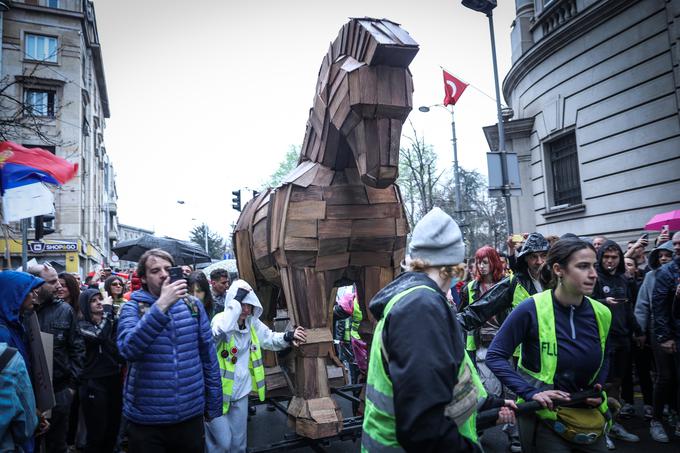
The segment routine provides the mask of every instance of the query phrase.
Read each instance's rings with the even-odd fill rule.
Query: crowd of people
[[[371,344],[366,344],[359,329],[365,316],[353,287],[340,291],[333,311],[337,351],[352,383],[365,383],[365,405],[353,405],[363,417],[362,451],[481,451],[481,437],[489,419],[503,426],[512,452],[578,451],[599,452],[616,448],[615,441],[638,442],[640,438],[623,427],[628,417],[648,419],[651,439],[665,443],[680,435],[680,390],[680,234],[663,230],[651,247],[647,234],[627,244],[626,250],[609,238],[545,237],[538,233],[510,236],[503,252],[484,245],[468,260],[458,224],[436,207],[414,227],[403,272],[366,305],[376,323]],[[134,271],[117,273],[107,268],[86,277],[58,272],[48,264],[34,265],[26,272],[0,271],[0,451],[95,452],[246,452],[249,396],[265,400],[265,374],[262,351],[298,347],[307,340],[303,326],[276,333],[260,320],[262,305],[250,285],[222,268],[207,274],[187,266],[175,266],[173,257],[159,248],[143,253]],[[46,397],[43,370],[46,360],[52,361]],[[640,389],[642,404],[634,404],[636,384]]]
[[[481,451],[479,436],[485,427],[475,427],[476,414],[496,406],[497,420],[509,437],[509,449],[514,452],[576,451],[599,452],[616,449],[615,441],[639,442],[641,438],[625,429],[621,421],[633,416],[648,420],[651,440],[666,443],[680,436],[680,393],[676,385],[680,378],[680,232],[672,234],[664,227],[650,252],[648,234],[628,243],[625,252],[617,243],[602,236],[582,239],[570,233],[560,237],[545,237],[538,233],[509,236],[506,252],[483,246],[465,263],[462,237],[456,223],[436,207],[414,227],[404,272],[370,301],[368,307],[377,321],[368,366],[362,445],[363,451]],[[634,404],[634,385],[639,384],[643,401],[639,411]],[[476,410],[470,407],[470,399],[477,402]],[[534,410],[518,410],[536,404]],[[421,334],[426,324],[428,335]]]
[[[307,340],[303,326],[276,334],[259,320],[263,307],[247,282],[233,278],[226,269],[216,269],[208,276],[187,266],[175,267],[173,257],[161,249],[151,249],[142,255],[135,271],[128,274],[105,268],[88,276],[82,284],[78,275],[57,272],[49,263],[32,266],[26,272],[0,271],[0,451],[5,452],[145,452],[246,452],[248,397],[252,389],[264,401],[264,371],[261,348],[273,350],[295,347]],[[41,392],[40,358],[49,349],[52,367],[47,405]],[[50,333],[49,348],[31,332],[31,321],[37,322],[38,336]],[[182,277],[172,279],[173,270]]]

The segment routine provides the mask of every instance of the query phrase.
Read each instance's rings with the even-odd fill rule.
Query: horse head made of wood
[[[322,62],[302,148],[301,161],[309,160],[337,170],[356,166],[364,184],[378,188],[384,188],[394,183],[398,175],[399,148],[402,125],[412,108],[413,82],[408,67],[418,51],[418,44],[397,24],[385,19],[352,19],[343,26]]]

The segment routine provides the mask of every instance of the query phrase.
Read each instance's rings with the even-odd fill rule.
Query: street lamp
[[[204,229],[204,248],[207,254],[210,255],[208,247],[208,228],[207,223],[203,223]],[[180,205],[184,205],[186,201],[182,200],[177,200],[176,203]],[[191,219],[193,221],[197,221],[196,217]]]
[[[430,111],[431,107],[440,107],[450,112],[451,116],[452,141],[453,145],[453,154],[454,158],[453,162],[454,166],[455,192],[455,196],[456,208],[454,212],[456,212],[462,225],[464,222],[464,214],[462,208],[462,200],[460,186],[460,176],[458,160],[457,145],[455,126],[454,108],[448,109],[442,103],[429,106],[421,106],[417,109],[421,112],[426,113]]]
[[[484,13],[488,19],[491,44],[497,110],[499,149],[501,164],[502,182],[503,186],[502,191],[506,209],[506,222],[509,235],[513,230],[510,197],[510,189],[508,173],[507,154],[505,148],[505,143],[503,117],[501,103],[499,79],[498,73],[492,10],[497,6],[496,0],[462,0],[462,5],[475,11]]]

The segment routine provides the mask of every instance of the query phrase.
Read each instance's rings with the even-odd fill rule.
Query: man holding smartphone
[[[187,293],[186,281],[180,278],[172,283],[169,277],[174,261],[171,255],[161,249],[153,249],[144,253],[139,261],[137,273],[142,283],[142,289],[133,293],[129,302],[123,305],[119,320],[117,343],[122,356],[129,362],[124,394],[124,414],[128,421],[129,453],[178,451],[194,453],[203,453],[205,440],[203,422],[221,415],[222,393],[219,370],[208,317],[202,305]]]
[[[631,372],[630,363],[632,359],[631,352],[634,338],[637,347],[642,347],[645,339],[643,333],[634,316],[633,296],[634,292],[630,282],[625,276],[624,253],[615,241],[607,240],[600,247],[597,254],[597,280],[592,297],[607,305],[612,314],[611,324],[608,341],[610,361],[609,375],[606,381],[612,385],[608,395],[623,403],[621,396],[621,387],[625,372]],[[620,423],[614,423],[606,439],[609,448],[614,446],[611,438],[619,439],[630,442],[639,442],[639,437],[626,431]]]

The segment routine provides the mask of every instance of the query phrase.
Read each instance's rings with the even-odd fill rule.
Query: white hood
[[[248,290],[249,292],[242,302],[253,306],[253,311],[251,316],[256,319],[259,319],[263,311],[262,306],[253,289],[245,280],[237,279],[232,283],[227,292],[225,298],[225,305],[236,297],[238,289],[241,288]]]

